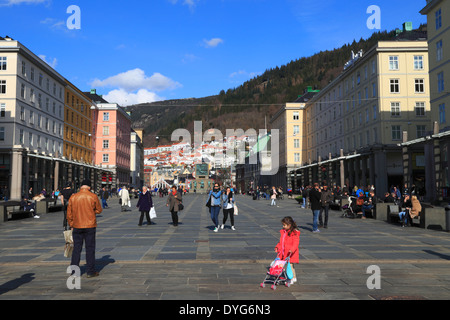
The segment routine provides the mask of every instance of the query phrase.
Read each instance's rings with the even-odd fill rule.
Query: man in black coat
[[[321,205],[321,192],[319,188],[319,184],[318,183],[314,183],[314,187],[309,193],[309,199],[313,216],[313,232],[320,232],[318,228],[318,218],[320,213]]]

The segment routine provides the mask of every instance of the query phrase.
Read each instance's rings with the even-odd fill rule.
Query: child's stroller
[[[342,217],[344,218],[348,218],[353,219],[357,217],[357,215],[355,212],[355,207],[357,198],[353,196],[349,196],[348,199],[348,204],[342,206],[343,213]]]
[[[275,290],[278,285],[284,285],[290,288],[292,276],[293,277],[289,262],[290,260],[290,256],[287,257],[286,260],[282,260],[278,254],[277,257],[271,264],[267,273],[266,277],[260,286],[264,288],[266,283],[272,284],[271,289]]]

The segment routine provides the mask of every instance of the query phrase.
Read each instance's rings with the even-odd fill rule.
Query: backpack
[[[357,197],[356,204],[357,206],[361,206],[364,205],[364,199],[363,197],[359,197],[358,199]]]

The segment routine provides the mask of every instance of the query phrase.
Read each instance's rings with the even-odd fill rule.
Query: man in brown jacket
[[[79,192],[70,197],[67,209],[67,220],[69,225],[73,231],[73,235],[74,247],[71,260],[71,265],[75,266],[79,266],[83,242],[85,242],[86,250],[86,261],[87,267],[86,272],[88,278],[98,276],[99,274],[95,269],[95,257],[96,235],[96,228],[97,226],[96,215],[102,213],[102,209],[98,196],[90,191],[91,185],[90,180],[84,180],[82,184]]]

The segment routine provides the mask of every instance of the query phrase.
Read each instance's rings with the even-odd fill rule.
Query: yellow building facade
[[[64,125],[64,143],[63,154],[65,158],[74,161],[87,164],[93,164],[93,153],[92,134],[93,123],[91,107],[94,103],[78,89],[69,82],[65,89]]]
[[[428,0],[420,13],[427,16],[427,20],[429,55],[430,104],[431,112],[431,121],[432,131],[424,137],[416,138],[406,135],[402,144],[403,150],[403,160],[404,176],[409,177],[414,176],[414,171],[417,165],[414,159],[418,151],[424,152],[424,157],[421,161],[425,167],[425,186],[426,192],[423,196],[423,200],[430,202],[436,205],[447,204],[450,199],[450,113],[450,84],[450,0]]]
[[[295,181],[291,185],[309,185],[317,182],[343,186],[362,186],[375,185],[378,193],[383,194],[392,185],[401,186],[404,180],[403,175],[401,146],[397,145],[402,142],[404,132],[415,139],[424,136],[432,130],[431,119],[429,73],[428,42],[420,35],[406,29],[401,33],[415,40],[408,40],[400,37],[395,41],[381,41],[367,52],[354,53],[342,72],[334,81],[300,105],[294,105],[292,112],[287,105],[272,119],[272,128],[280,129],[281,140],[280,147],[280,173],[286,167],[285,175]],[[293,132],[293,109],[299,111],[297,135]],[[420,177],[424,175],[424,167],[420,167]]]

